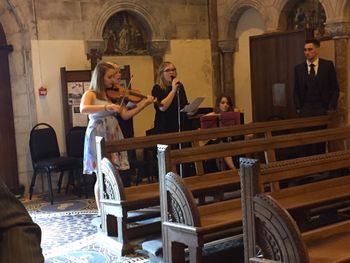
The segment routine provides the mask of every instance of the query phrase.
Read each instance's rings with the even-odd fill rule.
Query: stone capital
[[[91,50],[96,50],[102,53],[103,53],[105,46],[104,40],[102,39],[95,39],[93,40],[86,40],[85,43],[84,48],[85,46],[85,53],[88,54],[89,54]]]
[[[237,43],[237,39],[232,39],[234,40],[219,40],[218,42],[218,46],[223,53],[227,53],[231,52],[231,53],[235,52]]]
[[[325,29],[326,33],[326,35],[328,35],[332,37],[341,37],[350,36],[350,21],[345,21],[347,22],[332,22],[326,23]]]
[[[167,40],[152,40],[148,42],[148,50],[151,56],[163,56],[168,49],[169,51],[170,42]]]

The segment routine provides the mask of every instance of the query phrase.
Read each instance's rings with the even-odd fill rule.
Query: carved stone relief
[[[294,7],[289,14],[288,21],[288,29],[292,30],[305,29],[311,28],[314,29],[314,33],[316,37],[322,37],[325,33],[325,29],[326,15],[325,11],[323,7],[318,0],[301,0],[296,3]]]
[[[143,55],[148,54],[147,47],[147,34],[141,23],[132,15],[127,12],[123,11],[122,12],[118,12],[110,17],[106,23],[103,30],[103,35],[102,37],[105,43],[104,54],[107,55]]]

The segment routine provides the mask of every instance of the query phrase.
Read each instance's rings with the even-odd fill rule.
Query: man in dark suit
[[[305,41],[304,50],[306,61],[300,64],[295,67],[294,88],[294,101],[297,113],[301,117],[309,117],[323,115],[336,110],[339,94],[339,89],[334,65],[332,61],[319,58],[320,41],[316,39],[310,39]],[[300,156],[306,156],[325,153],[326,149],[326,143],[320,143],[301,147],[300,152]],[[314,128],[305,130],[306,131],[314,130]],[[327,128],[325,127],[319,127],[318,129]]]
[[[41,230],[39,226],[33,222],[30,216],[22,204],[8,189],[4,183],[0,179],[0,262],[13,263],[38,263],[45,262],[40,244],[41,240]]]
[[[298,115],[302,117],[308,117],[322,115],[326,114],[330,111],[336,110],[339,93],[339,89],[334,66],[332,61],[319,58],[320,41],[316,39],[305,40],[304,51],[306,61],[300,64],[295,67],[294,88],[294,102]]]

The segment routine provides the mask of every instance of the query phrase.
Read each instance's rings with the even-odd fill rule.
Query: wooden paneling
[[[293,99],[294,71],[294,67],[304,60],[303,50],[306,37],[309,33],[305,31],[292,31],[294,32],[273,33],[250,37],[250,52],[251,74],[252,99],[253,111],[253,121],[264,121],[276,118],[291,118],[296,116]],[[273,102],[273,84],[277,84],[276,89],[284,87],[285,93],[279,96],[279,103]]]

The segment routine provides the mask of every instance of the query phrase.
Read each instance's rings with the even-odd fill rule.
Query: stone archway
[[[278,26],[277,20],[280,8],[282,4],[279,3],[273,7],[269,7],[264,5],[263,1],[249,0],[242,0],[233,3],[230,7],[226,9],[223,16],[225,19],[224,23],[221,23],[222,28],[221,32],[220,39],[234,39],[236,34],[236,30],[237,24],[241,16],[244,12],[250,8],[257,10],[257,12],[261,14],[263,21],[264,19],[265,27],[266,31],[276,31]]]
[[[245,121],[251,121],[251,110],[250,77],[249,69],[245,70],[243,74],[239,74],[237,78],[236,68],[236,64],[242,56],[241,54],[246,54],[246,45],[239,45],[240,38],[237,38],[237,27],[241,18],[242,18],[247,11],[253,10],[262,18],[264,25],[264,31],[266,31],[266,20],[263,15],[265,12],[261,1],[238,1],[225,9],[225,14],[220,20],[220,35],[218,43],[221,51],[223,82],[225,93],[231,95],[237,107],[243,110],[245,114]],[[242,63],[249,63],[246,58]],[[243,78],[244,80],[244,89],[242,86]]]
[[[91,39],[102,39],[103,30],[106,23],[109,18],[114,14],[118,12],[124,11],[134,15],[142,22],[146,30],[148,35],[150,36],[150,40],[155,39],[165,39],[161,32],[155,20],[149,12],[141,6],[134,3],[126,1],[122,3],[115,3],[111,5],[105,5],[97,15],[95,21],[92,23],[95,25],[91,33]]]
[[[96,18],[92,23],[94,26],[91,32],[91,36],[90,37],[96,48],[96,41],[97,43],[97,49],[104,49],[103,31],[106,24],[109,18],[115,14],[119,12],[125,12],[130,14],[139,20],[142,24],[145,30],[148,37],[147,42],[147,48],[150,55],[152,56],[153,60],[154,80],[156,80],[157,73],[160,65],[162,63],[165,52],[169,49],[169,41],[165,37],[164,33],[159,27],[159,23],[157,23],[155,18],[150,14],[150,12],[140,5],[137,4],[132,1],[125,1],[122,3],[106,4],[102,7],[100,12],[97,14]],[[89,50],[92,49],[88,46]],[[89,40],[86,41],[89,43]]]

